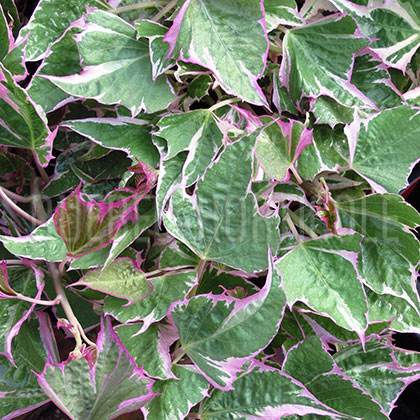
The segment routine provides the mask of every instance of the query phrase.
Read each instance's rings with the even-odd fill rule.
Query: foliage
[[[20,24],[13,1],[0,1],[0,257],[0,418],[11,419],[51,401],[74,420],[107,420],[135,410],[147,419],[326,419],[387,419],[404,387],[420,377],[420,353],[404,351],[393,344],[394,332],[420,333],[420,303],[415,284],[420,248],[414,230],[420,223],[420,215],[400,195],[420,154],[420,5],[414,0],[377,1],[359,0],[261,0],[151,0],[41,0],[27,23]],[[25,70],[33,60],[39,64],[34,75]]]

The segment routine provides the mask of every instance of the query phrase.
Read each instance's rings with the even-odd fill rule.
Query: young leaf
[[[260,292],[242,300],[208,295],[194,297],[187,302],[175,305],[170,315],[178,331],[183,350],[187,353],[199,370],[209,381],[214,386],[219,389],[226,390],[233,389],[232,385],[238,373],[244,364],[267,346],[277,332],[283,315],[285,300],[280,278],[273,268],[270,261],[266,284]],[[272,320],[268,324],[267,319]]]
[[[190,248],[203,260],[214,260],[251,273],[267,269],[266,251],[269,245],[273,251],[277,249],[279,242],[276,226],[279,220],[275,217],[265,218],[258,214],[255,205],[255,199],[247,192],[252,172],[251,162],[255,139],[255,134],[226,147],[224,152],[211,168],[206,171],[204,178],[199,181],[193,197],[188,196],[182,189],[176,190],[171,199],[170,208],[164,215],[164,224],[169,233],[183,242]]]
[[[44,76],[69,94],[81,97],[93,98],[105,104],[113,104],[118,103],[130,109],[132,116],[137,115],[142,109],[150,113],[166,108],[173,99],[173,95],[164,75],[152,81],[152,67],[148,57],[148,44],[146,40],[136,40],[136,29],[115,15],[101,11],[94,11],[86,16],[86,23],[83,31],[78,38],[78,46],[83,65],[82,73],[64,77]]]
[[[187,0],[183,5],[164,39],[169,43],[170,55],[181,60],[198,64],[210,69],[227,92],[237,96],[253,104],[262,105],[268,104],[257,82],[265,68],[268,45],[266,31],[262,21],[264,16],[259,0],[240,0],[233,3],[227,8],[222,0]]]
[[[129,258],[119,258],[114,260],[105,268],[90,271],[81,278],[75,283],[71,284],[72,287],[84,285],[94,290],[98,290],[107,294],[128,300],[128,306],[146,298],[152,293],[153,288],[150,282],[148,282],[143,272],[137,267],[135,262]]]
[[[52,401],[74,420],[111,420],[122,414],[137,410],[150,400],[154,395],[151,391],[152,380],[145,377],[142,370],[137,367],[134,361],[120,342],[112,327],[110,319],[102,320],[102,326],[97,343],[97,360],[94,368],[90,368],[86,359],[82,357],[69,362],[56,365],[47,360],[43,373],[37,375],[39,384]]]
[[[275,263],[282,277],[288,305],[292,306],[296,301],[301,301],[317,311],[328,315],[340,326],[357,332],[362,337],[367,326],[367,307],[365,294],[354,266],[357,254],[360,250],[361,235],[355,234],[345,234],[339,237],[330,235],[300,243]]]

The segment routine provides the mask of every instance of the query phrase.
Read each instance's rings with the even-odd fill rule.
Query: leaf
[[[177,340],[178,336],[174,329],[159,323],[155,323],[149,326],[147,330],[139,334],[143,327],[138,324],[124,324],[116,327],[116,331],[122,343],[133,358],[138,366],[142,366],[145,371],[150,377],[162,379],[169,379],[175,377],[171,370],[171,359],[169,349],[172,344]]]
[[[278,121],[262,130],[258,137],[255,153],[265,173],[272,178],[282,181],[287,181],[290,176],[290,169],[296,161],[301,152],[312,142],[312,130],[307,130],[303,123],[296,121],[291,120],[287,123]]]
[[[183,420],[193,406],[199,403],[204,397],[208,396],[209,383],[199,374],[193,366],[187,365],[175,365],[173,368],[174,373],[178,379],[172,379],[165,381],[156,381],[152,389],[158,395],[141,409],[147,420]]]
[[[265,348],[276,334],[283,316],[285,301],[284,293],[282,289],[280,277],[274,272],[270,262],[266,283],[263,289],[258,293],[241,300],[210,295],[204,295],[195,297],[186,302],[175,305],[170,315],[178,331],[182,347],[200,371],[212,385],[219,389],[226,390],[234,389],[232,384],[243,365]],[[266,323],[269,318],[271,323]]]
[[[403,390],[412,382],[420,378],[420,365],[411,361],[409,369],[398,363],[398,355],[406,356],[406,352],[391,346],[386,345],[382,343],[372,341],[365,344],[367,348],[362,348],[361,344],[355,344],[340,351],[334,355],[334,359],[342,371],[377,400],[381,405],[386,413],[389,414],[395,406],[395,402]]]
[[[273,251],[278,248],[278,233],[276,227],[279,220],[275,217],[268,219],[259,215],[255,207],[255,200],[247,191],[252,172],[251,162],[255,136],[241,140],[227,147],[218,160],[206,172],[204,178],[199,181],[193,197],[189,196],[180,189],[176,190],[171,199],[170,208],[164,215],[164,224],[170,234],[186,244],[190,248],[203,260],[211,260],[221,262],[230,266],[241,269],[250,273],[267,269],[266,252],[269,245]]]
[[[18,237],[4,236],[0,236],[0,240],[6,248],[12,253],[18,256],[39,260],[54,261],[62,261],[66,255],[66,249],[65,244],[62,239],[57,233],[54,224],[53,218],[51,218],[46,222],[39,226],[29,235]]]
[[[137,333],[141,334],[153,323],[159,321],[165,317],[172,303],[183,300],[189,292],[196,284],[196,270],[150,278],[148,278],[153,287],[153,292],[148,298],[129,306],[123,306],[124,301],[113,297],[108,297],[105,299],[104,312],[111,315],[122,323],[138,321],[142,320],[143,324],[142,329]]]
[[[98,354],[95,368],[91,370],[86,359],[82,358],[73,360],[69,363],[55,365],[47,361],[44,370],[38,377],[38,381],[43,390],[57,406],[73,419],[82,420],[110,420],[122,414],[137,410],[151,399],[154,395],[150,389],[153,381],[145,377],[141,369],[137,368],[136,364],[122,345],[113,329],[109,318],[102,321],[102,326],[97,343]]]
[[[266,31],[262,23],[263,15],[259,0],[239,0],[230,4],[228,9],[222,0],[187,0],[183,5],[163,41],[169,42],[169,52],[172,57],[198,64],[211,70],[219,82],[227,92],[256,105],[265,105],[266,101],[257,81],[264,71],[268,47]]]
[[[420,116],[417,109],[406,106],[400,106],[380,113],[365,124],[355,121],[349,128],[347,132],[351,153],[350,166],[368,181],[377,192],[397,192],[407,186],[407,178],[413,165],[420,153],[420,145],[418,138],[420,127]],[[404,127],[403,136],[400,127]],[[405,152],[410,149],[410,153]]]
[[[105,104],[113,104],[117,103],[129,108],[133,117],[143,110],[147,112],[154,112],[166,108],[173,99],[173,95],[165,77],[159,77],[153,83],[152,76],[152,67],[148,57],[148,44],[146,40],[137,40],[134,27],[114,15],[101,11],[93,11],[86,16],[86,23],[83,31],[78,38],[78,47],[83,65],[83,71],[79,74],[62,77],[50,76],[44,76],[70,95],[95,99]]]
[[[59,0],[41,0],[38,4],[28,23],[21,29],[18,40],[29,34],[27,53],[27,59],[31,61],[37,61],[44,57],[50,46],[67,28],[70,24],[82,16],[86,11],[87,7],[105,8],[103,2],[96,0],[89,0],[62,2]],[[53,26],[50,22],[54,22]]]
[[[348,124],[352,122],[354,118],[354,111],[352,108],[346,107],[340,104],[329,96],[319,96],[314,102],[311,107],[311,110],[316,118],[316,124],[329,124],[333,129],[336,124]]]
[[[413,277],[414,269],[420,259],[419,244],[415,236],[407,230],[420,224],[420,215],[399,196],[395,194],[374,194],[360,199],[346,202],[339,202],[336,207],[343,226],[356,230],[362,234],[361,251],[358,263],[358,271],[369,287],[379,294],[390,294],[404,299],[419,312],[419,304],[418,297],[413,285],[415,281]]]
[[[9,298],[5,299],[0,299],[0,355],[5,355],[13,364],[12,345],[12,341],[19,331],[23,323],[27,320],[34,308],[36,304],[27,302],[18,298]],[[43,283],[39,272],[35,272],[32,267],[24,267],[8,268],[7,278],[8,283],[15,292],[30,298],[40,299],[43,287]]]
[[[325,415],[329,418],[335,418],[336,413],[320,403],[299,383],[292,378],[278,370],[262,365],[258,365],[248,373],[243,374],[236,380],[234,390],[228,392],[215,389],[210,398],[203,401],[200,412],[200,419],[205,420],[218,420],[223,413],[223,419],[232,420],[238,418],[238,414],[244,418],[263,419],[275,419],[282,418],[291,412],[298,412],[300,417],[309,414],[316,414]]]
[[[134,161],[138,159],[156,168],[159,158],[157,151],[151,140],[150,129],[147,121],[125,117],[119,117],[117,118],[90,118],[78,120],[68,120],[61,124],[62,126],[70,128],[74,131],[101,146],[107,148],[124,151]]]
[[[67,247],[69,255],[73,257],[79,257],[85,254],[101,248],[110,243],[121,227],[129,221],[134,222],[137,220],[137,204],[145,194],[137,194],[133,191],[132,195],[114,202],[103,202],[86,201],[81,197],[80,186],[64,200],[60,206],[56,208],[53,218],[57,232],[63,239]]]
[[[372,107],[371,102],[365,97],[350,83],[349,76],[352,66],[354,54],[367,45],[367,40],[355,37],[356,24],[350,17],[332,16],[302,27],[289,30],[284,37],[283,44],[284,56],[281,64],[280,77],[283,86],[287,87],[292,100],[297,106],[302,96],[311,97],[317,97],[321,95],[326,95],[333,98],[343,105],[352,106]],[[336,55],[339,50],[341,55]]]
[[[47,166],[49,162],[53,157],[51,153],[52,144],[57,130],[51,132],[48,127],[45,115],[39,113],[37,108],[27,94],[13,79],[11,74],[0,64],[0,144],[15,147],[29,149],[33,151],[35,157],[41,166]]]
[[[152,293],[153,288],[150,282],[148,282],[143,272],[138,268],[136,262],[128,258],[119,258],[114,260],[105,268],[90,271],[82,277],[75,283],[71,284],[72,287],[85,285],[91,289],[98,290],[107,294],[128,300],[128,306],[146,298]]]
[[[297,6],[295,0],[264,0],[265,19],[267,27],[267,32],[271,32],[272,30],[276,29],[278,25],[282,25],[299,26],[304,23],[302,18],[299,14],[297,10]]]
[[[330,317],[339,325],[347,329],[357,332],[362,337],[367,326],[367,308],[365,295],[354,265],[357,253],[360,249],[361,236],[357,234],[344,234],[339,236],[326,235],[320,238],[301,242],[289,252],[283,256],[275,264],[282,277],[288,305],[292,306],[295,302],[300,301],[319,312]]]
[[[361,389],[357,387],[347,378],[340,373],[336,367],[332,357],[323,349],[319,337],[314,337],[306,339],[288,352],[283,367],[284,372],[300,382],[321,402],[339,412],[354,418],[359,418],[376,420],[388,418],[377,403],[367,394]]]
[[[405,68],[420,45],[420,37],[419,33],[420,25],[419,5],[410,0],[406,1],[402,0],[391,2],[388,6],[382,5],[368,7],[364,6],[360,6],[346,0],[330,0],[337,8],[353,17],[357,22],[362,34],[368,37],[372,40],[370,47],[387,65],[403,70],[405,73]],[[405,3],[410,8],[409,4],[412,5],[408,12],[403,8]]]

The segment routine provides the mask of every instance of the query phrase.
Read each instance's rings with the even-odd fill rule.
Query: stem
[[[47,263],[53,280],[54,287],[58,296],[60,296],[60,302],[63,309],[66,315],[68,322],[74,326],[77,331],[73,333],[75,337],[77,343],[76,348],[82,345],[81,344],[80,336],[75,333],[79,333],[86,343],[96,348],[96,344],[89,340],[85,334],[83,329],[78,320],[74,314],[70,304],[68,300],[64,289],[61,282],[61,277],[59,272],[55,263]]]
[[[33,303],[46,306],[53,306],[59,304],[61,301],[61,296],[57,295],[55,299],[51,301],[49,300],[43,300],[31,298],[17,293],[15,296],[15,298],[32,303]]]
[[[197,283],[199,284],[201,280],[206,268],[207,262],[206,260],[200,260],[200,263],[198,264],[197,271]]]
[[[146,1],[146,2],[129,5],[123,6],[117,8],[112,11],[116,14],[119,14],[125,12],[146,8],[159,8],[165,5],[166,3],[165,1],[161,1],[158,0],[154,1]]]
[[[37,225],[41,225],[42,223],[41,221],[30,215],[14,203],[4,191],[2,187],[0,187],[0,196],[8,206],[10,206],[15,212],[23,217],[32,223]]]
[[[291,171],[295,177],[298,183],[298,184],[302,184],[303,182],[302,178],[299,175],[295,167],[293,166],[295,165],[291,165],[290,167]]]
[[[32,205],[34,209],[35,214],[40,220],[44,222],[48,219],[48,215],[45,211],[41,196],[41,194],[39,186],[39,179],[37,178],[31,182],[31,189],[32,193],[31,195]]]
[[[185,351],[182,350],[182,348],[178,349],[181,350],[178,355],[176,355],[174,354],[175,357],[173,361],[172,360],[172,365],[174,365],[180,361],[185,355],[186,354]]]
[[[24,197],[11,191],[10,191],[4,187],[2,187],[3,191],[13,200],[25,203],[30,202],[32,199],[32,197]]]
[[[36,166],[40,174],[43,181],[47,183],[49,180],[49,178],[45,171],[45,170],[40,164],[38,160],[38,158],[35,152],[36,151],[33,151],[33,155]]]
[[[18,259],[7,259],[2,261],[4,262],[8,265],[25,265],[23,261]]]
[[[238,98],[231,98],[217,103],[212,106],[208,109],[209,111],[213,112],[217,109],[229,104],[236,103],[242,101]]]
[[[299,233],[297,231],[296,227],[293,222],[288,212],[284,218],[286,221],[290,229],[298,243],[302,241],[301,240]]]
[[[311,238],[316,238],[317,236],[317,234],[300,218],[297,214],[292,211],[288,212],[289,216],[290,214],[291,219],[295,225],[296,225],[301,229],[305,231]]]
[[[159,11],[151,20],[154,21],[159,21],[163,16],[177,5],[177,1],[179,0],[171,0],[168,4]]]
[[[269,46],[269,50],[276,53],[281,54],[283,53],[282,48],[282,47],[271,42],[270,42]]]
[[[70,260],[70,257],[66,256],[60,263],[58,268],[60,276],[62,276],[64,274],[65,268],[66,263]]]

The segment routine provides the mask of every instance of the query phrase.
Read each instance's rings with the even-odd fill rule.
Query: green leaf
[[[420,116],[417,109],[406,106],[402,106],[379,113],[365,124],[361,124],[357,120],[347,131],[350,147],[353,152],[350,163],[352,168],[367,180],[377,192],[397,192],[407,185],[407,178],[414,161],[420,156],[420,143],[418,139],[420,131]],[[403,134],[400,127],[404,127]]]
[[[144,370],[150,377],[162,379],[174,378],[174,374],[171,370],[171,359],[169,351],[169,347],[177,340],[178,336],[174,329],[159,323],[155,323],[149,326],[146,331],[139,333],[142,329],[142,325],[136,324],[124,324],[116,327],[116,331],[122,343],[133,358],[138,366],[143,366]]]
[[[193,406],[199,403],[208,393],[209,384],[196,370],[193,366],[187,365],[177,365],[173,367],[174,374],[180,379],[172,379],[165,381],[157,381],[153,386],[152,391],[157,393],[158,395],[142,408],[142,412],[146,416],[148,420],[183,420]]]
[[[353,263],[360,248],[361,235],[355,234],[345,234],[341,236],[328,235],[320,238],[298,243],[296,247],[279,259],[276,265],[282,277],[288,304],[292,305],[298,301],[302,302],[319,312],[326,314],[330,317],[339,325],[347,329],[357,332],[361,337],[367,327],[367,308],[364,292]]]
[[[148,279],[153,286],[153,291],[151,295],[145,299],[130,306],[125,306],[125,301],[110,296],[105,299],[104,312],[111,315],[122,323],[132,322],[142,320],[144,323],[140,333],[147,330],[150,324],[159,321],[165,317],[171,304],[184,299],[188,293],[196,285],[196,271],[187,271],[176,274],[170,274]]]
[[[10,30],[2,7],[0,3],[0,61],[2,61],[7,54],[8,54],[10,46],[13,42],[13,37]]]
[[[418,212],[404,201],[402,197],[395,194],[374,194],[357,200],[345,202],[338,202],[336,206],[342,225],[360,232],[363,236],[360,256],[358,260],[358,269],[361,276],[376,293],[383,294],[390,294],[404,299],[419,312],[419,303],[417,294],[414,288],[413,272],[420,258],[419,243],[413,234],[409,232],[407,228],[412,228],[420,224],[420,216]]]
[[[63,239],[58,235],[54,225],[53,217],[48,220],[48,221],[38,227],[29,235],[18,237],[0,236],[0,240],[6,248],[12,253],[18,256],[24,257],[37,260],[56,261],[61,261],[65,258],[67,250]]]
[[[285,298],[280,278],[274,271],[270,262],[269,270],[265,286],[260,292],[242,300],[208,295],[194,297],[187,302],[176,305],[171,313],[171,317],[179,333],[182,348],[212,385],[219,389],[228,390],[233,388],[232,384],[242,365],[265,348],[277,333],[284,312]]]
[[[90,368],[86,358],[73,359],[70,363],[55,365],[47,362],[41,375],[37,375],[40,386],[56,405],[72,418],[80,420],[111,420],[122,414],[137,410],[151,399],[153,395],[150,390],[152,381],[144,376],[142,370],[138,368],[123,346],[119,342],[118,337],[112,328],[109,317],[103,322],[102,329],[97,341],[98,355],[94,370]]]
[[[417,2],[401,0],[395,1],[386,6],[382,5],[368,7],[357,5],[347,0],[330,0],[334,5],[354,18],[358,24],[361,33],[373,40],[369,47],[388,65],[405,71],[405,68],[420,45],[420,37],[419,33],[420,25],[420,10]],[[407,7],[408,11],[404,10],[403,6]]]
[[[390,413],[398,396],[407,385],[420,377],[420,367],[418,359],[414,364],[411,359],[409,368],[398,363],[399,356],[406,356],[407,352],[374,341],[366,343],[366,347],[363,347],[359,344],[355,344],[344,349],[334,355],[334,359],[342,371],[377,400],[386,413]]]
[[[274,418],[281,418],[290,413],[292,409],[298,411],[300,416],[307,414],[324,414],[332,418],[336,413],[318,402],[309,392],[305,391],[302,385],[280,371],[263,365],[259,365],[248,373],[241,375],[235,382],[234,390],[226,391],[215,389],[210,398],[203,401],[200,411],[200,419],[205,420],[233,420],[238,418],[238,414],[245,418],[263,419]]]
[[[87,7],[106,8],[105,3],[98,0],[89,0],[69,1],[63,2],[59,0],[41,0],[38,4],[28,23],[21,30],[19,36],[19,40],[29,34],[27,53],[27,59],[31,61],[36,61],[44,57],[50,46],[67,28],[72,23],[86,13]]]
[[[137,159],[150,165],[156,167],[159,160],[159,156],[157,151],[151,140],[149,123],[147,121],[125,117],[120,117],[116,118],[92,118],[77,120],[68,120],[60,125],[70,128],[74,131],[105,148],[124,151],[135,162]]]
[[[223,0],[187,0],[183,5],[164,39],[169,43],[170,54],[185,61],[198,64],[211,70],[226,91],[256,105],[265,105],[266,101],[257,81],[264,70],[268,46],[265,29],[261,23],[263,14],[259,0],[239,0],[231,3],[227,9]]]
[[[206,171],[204,178],[199,181],[193,197],[188,196],[182,189],[176,190],[170,202],[170,209],[164,215],[164,224],[169,233],[183,242],[190,248],[203,260],[211,260],[221,262],[230,266],[241,269],[250,273],[263,270],[267,268],[266,254],[268,246],[275,252],[279,244],[278,232],[276,226],[278,222],[277,217],[265,218],[259,215],[255,206],[255,199],[247,192],[252,172],[252,152],[255,142],[255,134],[228,146],[213,166]]]
[[[354,54],[368,44],[367,39],[353,37],[357,26],[350,16],[340,17],[335,16],[323,19],[314,23],[287,31],[283,41],[284,56],[281,64],[280,77],[283,86],[287,87],[292,100],[297,105],[303,95],[309,97],[317,97],[321,95],[327,95],[337,100],[340,104],[350,106],[372,106],[369,100],[360,93],[348,80],[348,75],[352,67]],[[341,52],[337,56],[337,51]]]
[[[352,122],[354,117],[354,109],[344,106],[340,104],[329,96],[319,96],[314,102],[311,107],[311,110],[316,118],[316,124],[329,124],[333,129],[336,124],[348,124]]]
[[[288,180],[290,176],[289,171],[304,148],[308,146],[312,141],[311,131],[306,129],[305,125],[297,121],[290,120],[287,124],[280,121],[271,124],[262,130],[258,136],[255,153],[265,173],[272,178],[282,181]]]
[[[143,272],[136,267],[136,263],[132,260],[128,258],[119,258],[111,262],[106,268],[90,271],[70,286],[79,286],[84,285],[94,290],[98,290],[107,294],[128,300],[128,304],[130,305],[148,297],[152,291],[152,286],[147,280]]]
[[[78,46],[83,65],[83,73],[60,77],[52,76],[44,76],[70,95],[95,99],[105,104],[113,104],[118,103],[130,109],[133,117],[142,110],[153,112],[166,108],[174,97],[164,75],[152,81],[152,66],[148,57],[149,53],[148,42],[143,39],[137,40],[134,27],[114,15],[101,11],[94,11],[87,15],[83,32],[78,36]]]
[[[11,74],[0,64],[0,120],[2,120],[0,127],[0,144],[15,147],[28,149],[32,150],[40,165],[45,167],[52,158],[51,150],[56,131],[51,132],[48,127],[45,115],[39,113],[39,110],[26,93],[13,79]]]
[[[335,366],[333,359],[322,347],[319,337],[312,337],[305,340],[294,347],[288,352],[283,367],[283,371],[302,383],[319,401],[339,412],[354,418],[362,418],[366,420],[379,420],[388,418],[382,411],[380,406],[367,394],[357,387],[348,379],[342,376]]]

